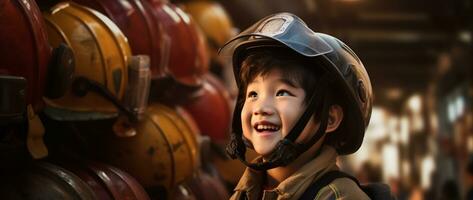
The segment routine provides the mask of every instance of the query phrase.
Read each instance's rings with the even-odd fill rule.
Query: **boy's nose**
[[[270,115],[274,114],[274,110],[269,106],[265,104],[257,106],[253,113],[255,115]]]

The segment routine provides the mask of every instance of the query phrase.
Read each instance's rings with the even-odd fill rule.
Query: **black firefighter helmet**
[[[232,132],[232,138],[226,152],[233,158],[238,158],[251,168],[263,170],[286,165],[296,158],[316,142],[324,133],[327,123],[328,111],[324,96],[325,90],[329,84],[341,91],[336,91],[342,99],[338,100],[344,103],[344,118],[340,126],[343,130],[343,134],[338,135],[336,149],[340,155],[350,154],[358,150],[362,142],[371,114],[373,98],[370,80],[366,71],[361,61],[349,47],[338,39],[329,35],[312,31],[300,18],[290,13],[279,13],[265,17],[226,43],[220,50],[220,55],[232,61],[236,82],[240,89],[240,94],[238,98],[244,97],[244,93],[241,89],[240,71],[242,62],[252,50],[260,48],[285,48],[313,61],[314,65],[308,67],[324,68],[328,77],[322,78],[309,100],[306,110],[287,136],[278,143],[269,160],[258,163],[248,163],[245,158],[246,147],[242,134],[240,116],[242,104],[237,104],[234,112]],[[321,124],[319,130],[310,140],[303,144],[298,144],[294,142],[297,138],[318,106],[322,106],[321,113]],[[241,102],[239,98],[236,102]]]

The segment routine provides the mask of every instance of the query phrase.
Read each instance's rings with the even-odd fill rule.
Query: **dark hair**
[[[300,87],[306,92],[306,98],[303,103],[307,103],[309,97],[315,88],[317,80],[319,79],[324,72],[316,67],[310,68],[306,66],[315,64],[310,62],[302,56],[283,48],[271,48],[269,49],[253,50],[242,61],[240,75],[241,85],[240,89],[243,96],[246,91],[248,84],[252,82],[258,75],[266,76],[273,69],[280,70],[283,76],[294,84],[295,86]],[[239,99],[244,101],[244,97]]]
[[[275,47],[273,48],[255,49],[247,52],[241,63],[241,68],[239,76],[240,80],[240,95],[238,104],[242,106],[245,101],[245,97],[248,84],[252,82],[258,75],[267,75],[272,70],[276,69],[281,71],[282,76],[291,81],[297,86],[302,88],[306,94],[304,101],[306,105],[316,86],[317,82],[326,72],[323,67],[309,67],[321,63],[316,61],[317,58],[308,58],[286,48],[280,47]],[[343,131],[344,124],[343,120],[339,127],[333,133],[326,135],[325,144],[329,144],[337,149],[339,145],[340,139],[338,139],[339,132]],[[336,86],[330,85],[326,95],[329,95],[329,106],[336,104],[341,106],[342,108],[346,108],[345,104],[339,99],[343,98],[336,94]],[[322,109],[317,107],[315,114],[315,119],[320,120],[318,115]]]

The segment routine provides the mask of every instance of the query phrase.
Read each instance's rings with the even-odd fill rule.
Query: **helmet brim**
[[[314,32],[296,16],[286,13],[280,13],[278,14],[272,15],[262,19],[226,43],[219,51],[220,56],[224,58],[230,58],[234,56],[235,51],[240,44],[251,41],[266,40],[266,39],[273,40],[292,49],[296,52],[304,56],[313,57],[329,53],[333,51],[333,48]]]

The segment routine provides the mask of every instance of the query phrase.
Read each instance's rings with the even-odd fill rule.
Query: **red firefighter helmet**
[[[192,180],[190,180],[188,184],[191,190],[195,195],[197,199],[204,200],[225,200],[230,198],[230,196],[222,180],[217,176],[212,176],[204,172],[201,172],[194,176]],[[212,187],[212,190],[207,189]]]
[[[98,199],[107,200],[145,200],[149,199],[148,195],[139,183],[135,179],[125,172],[112,166],[101,163],[89,161],[79,163],[75,162],[60,165],[73,172],[85,182],[95,193]]]
[[[167,35],[163,42],[163,48],[169,48],[169,55],[164,57],[163,64],[163,70],[164,74],[168,75],[175,79],[179,83],[188,86],[200,86],[203,81],[203,75],[208,71],[209,59],[207,52],[206,42],[205,38],[196,24],[190,16],[178,7],[172,4],[156,0],[149,0],[156,23],[163,28]]]
[[[73,71],[74,63],[72,52],[68,47],[61,43],[53,52],[48,42],[47,34],[44,22],[37,4],[34,0],[25,0],[19,1],[7,0],[0,2],[0,60],[0,126],[11,125],[8,129],[13,129],[8,131],[2,130],[1,132],[2,136],[11,131],[16,133],[21,132],[25,132],[27,136],[26,143],[29,151],[34,158],[40,158],[47,155],[47,149],[42,140],[44,133],[44,129],[41,121],[35,113],[42,111],[44,103],[42,97],[46,96],[50,98],[56,98],[64,94],[71,79],[71,75]]]
[[[232,102],[229,94],[222,82],[214,75],[208,73],[204,76],[205,80],[201,89],[194,94],[194,99],[192,99],[182,106],[192,115],[200,130],[202,135],[208,135],[212,141],[223,146],[223,145],[227,143],[229,138],[232,110]]]
[[[35,108],[39,108],[44,91],[48,63],[51,56],[51,48],[48,44],[47,36],[41,14],[35,2],[31,0],[27,1],[20,1],[8,0],[2,2],[0,7],[2,15],[0,19],[0,48],[1,63],[0,64],[0,74],[5,75],[17,76],[25,78],[30,84],[26,92],[28,104],[33,104]]]
[[[83,200],[92,200],[98,198],[88,185],[77,176],[71,172],[59,166],[44,162],[38,162],[28,167],[10,174],[2,175],[2,183],[0,183],[0,192],[2,199],[17,199],[34,200],[60,199]]]

